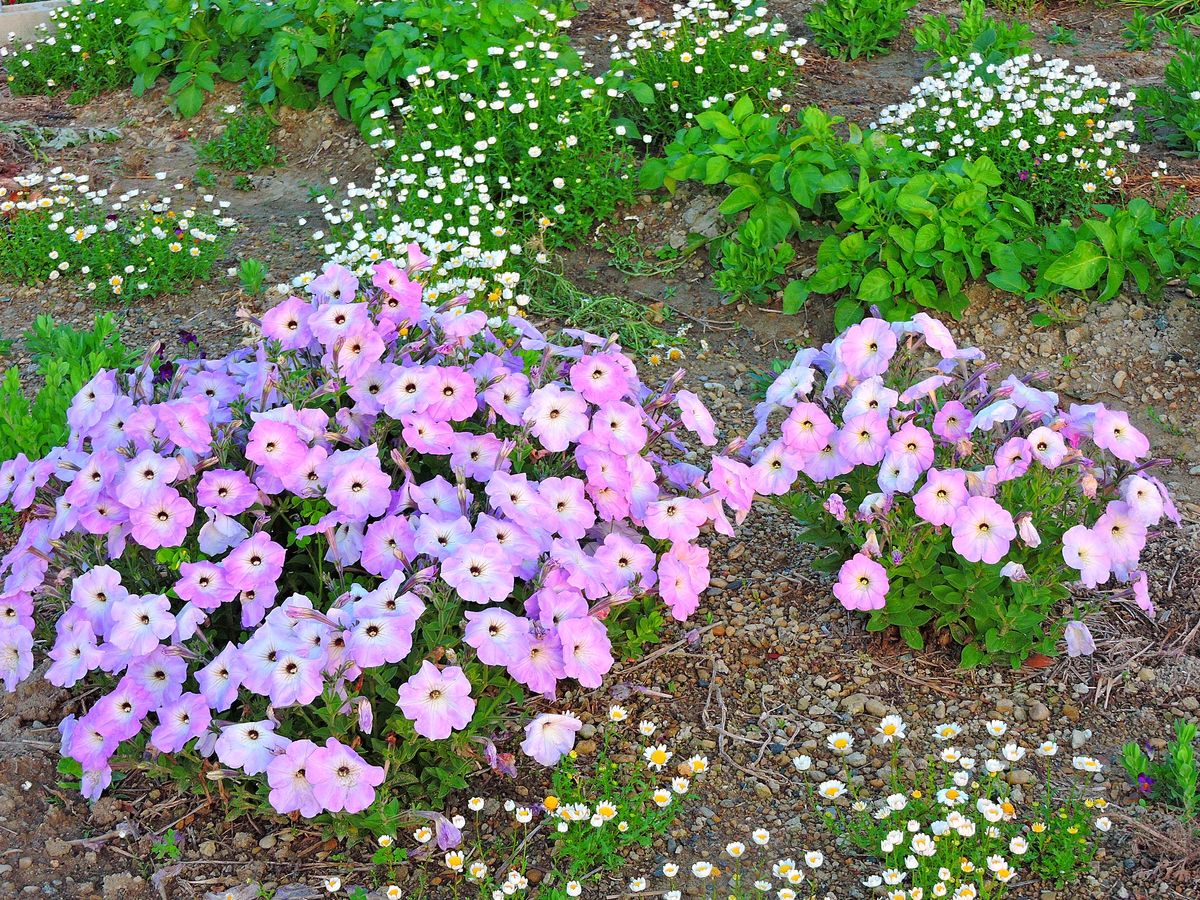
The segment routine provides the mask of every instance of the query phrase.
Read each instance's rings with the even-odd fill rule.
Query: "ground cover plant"
[[[1177,810],[1182,820],[1191,821],[1200,809],[1200,796],[1197,786],[1200,779],[1194,745],[1197,737],[1197,725],[1179,718],[1175,722],[1174,734],[1165,747],[1160,758],[1154,758],[1149,744],[1144,745],[1134,740],[1122,747],[1120,762],[1143,798],[1165,804]]]
[[[923,647],[929,635],[945,630],[960,649],[962,666],[1005,661],[1018,668],[1033,652],[1052,657],[1063,638],[1071,656],[1095,649],[1084,619],[1100,598],[1072,598],[1072,585],[1106,589],[1103,602],[1128,604],[1153,618],[1148,578],[1138,562],[1148,536],[1165,517],[1178,523],[1178,514],[1154,469],[1165,461],[1152,459],[1148,440],[1130,424],[1127,414],[1096,404],[1061,409],[1058,396],[1014,375],[995,385],[978,349],[957,347],[944,326],[922,313],[904,324],[867,318],[822,348],[802,350],[773,382],[757,412],[751,446],[765,440],[754,466],[774,472],[772,484],[759,484],[760,493],[778,495],[806,527],[804,539],[831,550],[821,565],[839,574],[833,591],[845,608],[868,613],[868,631],[895,627],[910,647]],[[775,413],[785,414],[781,426],[770,425]]]
[[[1173,51],[1173,55],[1165,70],[1162,85],[1152,87],[1144,93],[1144,99],[1165,126],[1168,141],[1175,147],[1192,154],[1200,153],[1200,36],[1182,25],[1176,25],[1170,29],[1168,41]]]
[[[0,64],[4,64],[10,89],[17,95],[55,93],[68,88],[70,101],[77,103],[87,102],[105,91],[129,86],[134,78],[127,55],[129,36],[126,19],[140,4],[134,0],[71,0],[69,5],[49,11],[50,24],[45,34],[19,47],[0,46]]]
[[[1004,20],[989,16],[984,0],[966,0],[961,4],[959,18],[951,19],[944,14],[926,16],[913,30],[913,37],[918,51],[934,55],[931,67],[951,66],[975,53],[985,58],[1003,61],[1029,52],[1034,35],[1032,29],[1020,19]]]
[[[1063,213],[1085,212],[1093,199],[1121,185],[1122,162],[1127,153],[1136,153],[1135,124],[1125,111],[1133,105],[1135,94],[1099,77],[1093,66],[1076,66],[1064,59],[1047,60],[1026,54],[997,65],[967,59],[945,74],[928,76],[915,87],[909,100],[882,110],[876,120],[880,128],[900,135],[904,145],[937,160],[987,156],[1000,171],[1005,189],[1030,201],[1040,217],[1053,220]]]
[[[756,0],[737,0],[731,6],[709,0],[691,0],[676,9],[676,17],[670,21],[632,19],[633,29],[623,43],[613,34],[610,71],[620,79],[623,95],[615,110],[619,123],[631,126],[634,132],[660,145],[673,136],[677,129],[703,110],[733,101],[745,93],[760,106],[780,99],[798,74],[797,69],[804,61],[800,52],[806,41],[789,39],[786,24],[772,20],[768,6]]]
[[[805,21],[813,31],[815,42],[833,56],[850,60],[887,53],[888,44],[901,32],[909,11],[916,5],[914,0],[825,0],[813,6]]]
[[[373,860],[376,878],[386,896],[402,896],[395,883],[399,864],[410,863],[416,868],[407,892],[423,897],[436,892],[439,884],[449,882],[456,894],[477,895],[482,898],[536,889],[538,895],[562,899],[597,890],[603,877],[619,870],[634,849],[648,846],[677,822],[708,774],[709,758],[698,753],[685,758],[686,748],[664,735],[669,723],[643,719],[635,725],[624,707],[614,704],[593,735],[599,747],[594,756],[583,757],[571,750],[552,763],[539,801],[527,797],[469,796],[456,811],[445,810],[444,817],[450,827],[440,832],[425,824],[406,835],[379,834]],[[547,752],[560,728],[581,729],[581,724],[575,717],[547,714],[536,719],[525,746],[537,756]],[[542,735],[552,736],[548,745]]]
[[[132,366],[135,357],[122,343],[112,314],[97,315],[91,330],[77,330],[68,325],[55,323],[49,316],[39,316],[25,335],[24,340],[41,383],[32,399],[27,397],[18,366],[9,367],[0,383],[0,462],[18,457],[39,458],[66,440],[68,428],[67,411],[77,392],[102,369],[122,370]]]
[[[218,360],[178,360],[166,379],[142,367],[127,382],[106,370],[84,387],[68,411],[71,439],[42,459],[5,462],[0,498],[32,516],[4,561],[6,621],[0,640],[3,679],[10,690],[33,671],[33,593],[60,599],[48,680],[63,687],[93,681],[103,692],[83,716],[62,722],[62,753],[77,765],[82,791],[93,799],[131,766],[195,782],[198,773],[217,772],[237,808],[366,816],[349,821],[379,831],[395,824],[400,799],[438,798],[463,787],[471,758],[501,765],[492,737],[509,706],[528,692],[552,697],[566,678],[594,688],[614,662],[607,627],[620,606],[653,591],[677,620],[691,616],[707,583],[707,550],[693,542],[708,521],[729,532],[725,504],[742,517],[753,495],[745,464],[720,456],[711,471],[660,456],[687,429],[706,446],[716,445],[713,422],[693,393],[643,388],[631,361],[604,339],[583,335],[573,348],[549,343],[518,316],[495,322],[452,297],[428,306],[419,276],[430,260],[413,244],[405,261],[376,263],[368,285],[337,264],[264,316],[262,342]],[[570,749],[576,727],[557,715],[531,726],[525,750],[546,765]],[[83,574],[56,582],[64,565]],[[391,799],[375,805],[381,784]]]
[[[845,137],[838,132],[839,121],[814,107],[801,111],[795,124],[758,112],[747,97],[728,110],[707,109],[666,148],[664,157],[647,160],[640,175],[641,187],[674,189],[686,180],[729,188],[720,208],[732,229],[716,246],[720,265],[713,282],[732,301],[763,302],[781,293],[784,313],[796,312],[812,294],[835,296],[835,326],[841,329],[860,319],[872,304],[889,320],[904,320],[921,308],[958,315],[967,307],[966,283],[984,279],[997,288],[1047,304],[1052,312],[1037,314],[1036,321],[1052,321],[1057,295],[1068,290],[1106,301],[1128,286],[1155,298],[1170,280],[1200,281],[1200,264],[1192,239],[1198,220],[1133,198],[1122,206],[1095,202],[1123,184],[1122,155],[1141,148],[1123,137],[1134,130],[1133,120],[1100,118],[1133,103],[1133,96],[1095,78],[1090,69],[1052,59],[1031,73],[1032,57],[985,65],[978,57],[945,74],[927,78],[913,89],[914,100],[883,110],[879,130],[863,131],[851,124]],[[812,274],[789,280],[796,241],[822,239]],[[1032,116],[1033,131],[1020,127],[1039,90],[1046,108]],[[957,116],[978,117],[970,127]],[[1012,116],[1011,131],[999,126]]]
[[[92,184],[90,177],[54,170],[48,173],[18,176],[16,189],[0,192],[0,274],[13,280],[31,283],[62,278],[81,282],[88,293],[107,300],[129,299],[168,291],[208,275],[224,250],[223,236],[236,224],[218,209],[210,213],[175,206],[170,196],[145,195],[137,188],[115,195]]]
[[[862,883],[892,900],[917,896],[948,897],[960,900],[1016,896],[1014,882],[1028,871],[1060,887],[1080,879],[1114,823],[1104,814],[1108,800],[1095,794],[1087,782],[1104,768],[1095,758],[1076,754],[1068,765],[1059,762],[1060,748],[1052,739],[1025,746],[1001,719],[972,724],[989,737],[989,757],[980,761],[954,745],[971,724],[943,723],[933,729],[934,748],[925,757],[923,770],[903,775],[897,763],[901,745],[914,742],[901,716],[883,716],[864,744],[869,752],[876,736],[891,756],[885,794],[874,796],[857,786],[849,759],[856,740],[847,730],[830,733],[825,741],[832,765],[816,768],[809,757],[797,758],[797,769],[819,776],[835,774],[809,790],[824,807],[827,825],[872,859],[877,867]],[[1007,777],[1020,764],[1036,761],[1043,770],[1041,797],[1036,796],[1034,785],[1017,792]],[[1056,769],[1064,770],[1070,784],[1064,797],[1055,796]]]
[[[218,136],[202,142],[196,141],[197,156],[202,162],[218,166],[228,171],[250,172],[275,163],[278,159],[278,150],[271,143],[273,124],[267,113],[231,106],[225,110],[223,128]]]

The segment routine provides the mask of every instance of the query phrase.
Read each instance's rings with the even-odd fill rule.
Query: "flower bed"
[[[394,799],[371,810],[377,830],[398,813],[397,797],[426,798],[463,786],[470,759],[502,764],[493,739],[501,715],[526,692],[553,698],[564,682],[595,688],[614,662],[607,626],[631,600],[657,595],[680,621],[694,612],[708,580],[708,551],[694,542],[707,522],[729,533],[726,504],[742,517],[752,498],[743,463],[717,456],[711,471],[669,458],[684,429],[713,447],[714,422],[697,399],[672,380],[658,391],[645,386],[619,347],[582,333],[574,346],[556,346],[519,318],[464,311],[461,298],[428,305],[419,276],[430,260],[413,244],[405,261],[376,263],[367,284],[336,264],[263,317],[261,342],[218,360],[180,360],[169,370],[103,371],[74,398],[67,445],[36,461],[20,456],[0,469],[0,498],[31,517],[4,563],[0,674],[9,690],[32,672],[35,598],[60,605],[47,678],[59,686],[94,683],[102,692],[85,714],[62,722],[62,753],[78,764],[84,794],[94,798],[129,766],[200,774],[246,789],[280,813],[364,813],[383,789]],[[532,731],[524,749],[545,764],[571,746],[569,729],[556,738]]]

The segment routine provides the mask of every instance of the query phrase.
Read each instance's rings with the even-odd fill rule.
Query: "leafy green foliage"
[[[400,108],[404,130],[397,135],[384,123],[375,139],[383,150],[392,149],[388,158],[393,167],[416,168],[422,161],[455,162],[470,153],[471,164],[498,187],[496,200],[519,196],[520,202],[506,228],[522,240],[538,233],[544,243],[566,243],[589,230],[596,221],[609,217],[619,203],[632,198],[628,152],[619,141],[620,136],[639,137],[630,127],[612,126],[610,94],[583,72],[583,62],[567,41],[565,32],[545,32],[542,42],[517,43],[505,54],[482,54],[477,61],[447,63],[439,72],[413,78],[407,103]],[[504,84],[507,98],[497,99],[497,85]]]
[[[1138,9],[1122,32],[1122,36],[1125,40],[1124,48],[1129,51],[1143,51],[1153,49],[1156,35],[1159,29],[1155,18],[1143,10]]]
[[[125,368],[133,363],[133,357],[121,342],[113,315],[105,314],[97,317],[91,330],[79,331],[66,324],[56,324],[49,316],[38,316],[25,336],[25,344],[33,359],[38,378],[43,384],[31,401],[23,388],[20,370],[14,366],[9,368],[0,382],[0,461],[8,460],[21,453],[32,459],[41,457],[52,448],[63,444],[68,432],[66,413],[74,396],[101,368]]]
[[[901,31],[908,12],[916,4],[916,0],[825,0],[813,7],[805,20],[814,33],[816,43],[832,55],[844,59],[854,59],[879,55],[885,52],[888,45]]]
[[[1165,68],[1162,86],[1153,86],[1141,92],[1140,97],[1162,121],[1166,128],[1166,137],[1170,146],[1190,155],[1200,154],[1200,36],[1180,24],[1170,30],[1169,42],[1176,52]]]
[[[1055,554],[1015,545],[1007,560],[1022,563],[1030,579],[1015,581],[1001,575],[1001,564],[968,563],[955,553],[948,529],[939,529],[917,520],[913,528],[892,534],[889,547],[901,561],[887,570],[891,586],[885,606],[871,611],[866,628],[873,632],[895,627],[904,641],[914,648],[924,648],[923,629],[946,630],[961,652],[961,664],[967,668],[1005,660],[1015,668],[1032,653],[1054,655],[1065,623],[1057,607],[1071,595],[1066,585],[1068,578]],[[1075,490],[1069,474],[1041,469],[1026,478],[1004,483],[996,499],[1006,508],[1030,510],[1033,524],[1047,546],[1057,546],[1066,530],[1085,515],[1076,502],[1090,503]],[[806,528],[801,540],[834,551],[817,565],[834,573],[860,546],[870,525],[849,519],[840,526],[821,509],[826,498],[815,491],[796,491],[780,501]],[[841,491],[848,501],[878,489],[873,480],[865,480],[862,467],[847,477],[848,487]],[[1103,508],[1095,503],[1086,515],[1094,519]]]
[[[219,79],[248,85],[258,101],[308,108],[325,99],[366,131],[375,126],[371,114],[388,110],[393,99],[404,92],[409,75],[472,58],[485,59],[489,48],[536,40],[545,17],[530,0],[467,0],[451,4],[414,0],[365,5],[357,0],[284,0],[268,5],[256,0],[102,0],[84,5],[72,8],[72,23],[28,53],[17,54],[14,93],[45,93],[73,85],[84,97],[130,83],[138,96],[165,77],[174,109],[186,118],[197,114]],[[566,18],[572,7],[560,1],[550,11],[551,18]],[[88,55],[83,66],[77,64],[81,54],[70,50],[72,44]]]
[[[225,115],[224,127],[218,136],[202,143],[197,142],[197,157],[203,162],[218,166],[228,171],[250,172],[275,163],[278,158],[277,148],[270,143],[274,124],[266,113],[259,111],[239,110]]]
[[[69,100],[74,103],[84,103],[107,91],[128,86],[134,77],[128,56],[129,33],[124,21],[143,4],[138,0],[72,0],[71,5],[51,11],[50,31],[29,50],[12,51],[0,46],[0,63],[6,67],[10,90],[14,95],[55,94],[67,88],[71,89]]]
[[[963,288],[968,279],[979,279],[992,272],[1005,281],[1018,282],[1023,265],[1029,262],[1029,247],[1018,239],[1032,222],[1032,211],[1026,202],[997,191],[1002,181],[994,164],[985,156],[974,160],[956,160],[929,171],[918,170],[860,183],[837,203],[841,220],[837,233],[825,239],[817,254],[818,271],[796,291],[841,295],[835,313],[835,327],[841,329],[861,319],[865,307],[874,304],[887,319],[905,320],[923,308],[961,314],[969,302]]]
[[[744,214],[747,220],[721,247],[721,268],[716,284],[733,297],[761,301],[779,287],[779,279],[794,253],[779,246],[794,238],[808,239],[823,234],[813,221],[834,214],[836,201],[854,188],[856,171],[870,177],[902,154],[896,141],[877,134],[866,139],[857,126],[849,125],[849,140],[840,139],[833,127],[841,122],[814,107],[803,110],[796,127],[783,131],[781,118],[756,114],[749,98],[741,98],[731,110],[709,110],[696,117],[696,126],[683,131],[666,150],[666,158],[648,160],[641,173],[641,187],[674,189],[682,181],[698,181],[709,186],[728,185],[730,192],[719,208],[729,218]]]
[[[673,23],[650,31],[634,30],[624,45],[613,51],[611,71],[618,76],[623,93],[614,110],[618,122],[625,122],[642,135],[666,140],[698,113],[732,96],[747,95],[760,105],[779,97],[796,75],[800,59],[798,42],[786,39],[786,25],[771,23],[764,4],[758,0],[743,8],[706,0],[691,0],[685,10]]]
[[[128,204],[128,208],[112,209],[88,201],[83,193],[68,194],[63,190],[52,203],[48,197],[19,199],[6,217],[0,219],[0,275],[28,284],[61,278],[86,279],[88,293],[113,300],[160,294],[206,276],[225,249],[224,226],[207,214],[166,209],[161,203]]]
[[[238,270],[239,279],[244,291],[251,295],[256,295],[261,292],[268,273],[266,265],[258,259],[252,258],[246,258],[240,264]]]
[[[787,282],[782,295],[784,313],[796,312],[812,294],[835,296],[835,325],[839,330],[861,319],[867,307],[876,306],[885,318],[904,319],[923,308],[959,315],[968,305],[964,285],[975,279],[1030,300],[1049,300],[1065,289],[1106,301],[1129,284],[1154,297],[1174,277],[1200,287],[1200,217],[1170,217],[1140,198],[1124,206],[1084,207],[1083,218],[1043,224],[1026,194],[1011,193],[1000,169],[986,154],[970,160],[959,157],[939,164],[901,146],[899,138],[850,126],[846,140],[836,134],[837,121],[815,108],[804,109],[796,126],[784,129],[781,118],[756,114],[748,97],[729,110],[706,110],[666,148],[666,157],[648,160],[641,171],[641,187],[674,189],[684,180],[729,187],[720,211],[740,224],[721,244],[715,284],[731,298],[763,302],[780,289],[797,240],[822,238],[812,276]]]
[[[988,15],[984,0],[963,0],[958,20],[952,20],[944,14],[927,16],[912,30],[917,52],[934,54],[933,66],[943,64],[952,58],[963,59],[975,51],[985,58],[1008,59],[1030,51],[1034,33],[1028,25],[1016,19],[1001,21]]]
[[[1197,735],[1197,725],[1179,718],[1174,725],[1175,735],[1168,743],[1160,760],[1153,759],[1137,741],[1128,743],[1122,748],[1121,764],[1144,796],[1177,808],[1183,821],[1191,821],[1200,809],[1200,794],[1198,790],[1198,771],[1194,745]]]
[[[1061,46],[1077,46],[1080,42],[1074,31],[1056,24],[1047,35],[1047,42],[1052,45]]]

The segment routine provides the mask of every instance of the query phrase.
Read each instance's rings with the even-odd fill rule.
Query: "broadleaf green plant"
[[[916,0],[825,0],[813,7],[805,20],[814,33],[815,42],[833,56],[850,60],[884,54],[890,42],[900,33],[908,13],[916,4]]]

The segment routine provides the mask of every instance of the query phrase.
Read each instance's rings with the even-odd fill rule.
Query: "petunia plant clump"
[[[262,340],[220,359],[179,360],[169,373],[103,371],[78,393],[69,411],[70,438],[41,460],[18,457],[0,469],[0,495],[28,520],[1,567],[0,676],[10,691],[34,669],[34,641],[45,637],[51,662],[44,675],[56,686],[89,686],[87,711],[62,721],[62,752],[79,766],[84,794],[94,798],[131,767],[203,774],[250,803],[285,814],[364,813],[363,827],[394,827],[400,800],[430,799],[465,786],[464,774],[482,763],[511,770],[504,717],[527,693],[553,699],[565,684],[596,688],[613,663],[608,627],[625,603],[657,595],[679,621],[693,613],[708,582],[708,551],[695,541],[708,522],[729,533],[728,511],[744,516],[752,499],[748,466],[722,455],[704,469],[679,456],[684,430],[706,447],[717,445],[712,417],[675,377],[658,390],[641,383],[633,364],[611,341],[576,332],[570,347],[551,343],[522,319],[467,312],[460,297],[429,304],[420,279],[428,258],[413,244],[405,261],[380,261],[363,280],[336,264],[262,317]],[[525,751],[546,765],[570,748],[572,731],[526,735]]]
[[[1147,539],[1163,518],[1179,519],[1165,487],[1151,472],[1164,461],[1149,458],[1149,443],[1123,413],[1098,404],[1060,407],[1058,396],[1014,375],[995,383],[996,364],[984,364],[979,349],[957,347],[947,327],[923,313],[894,324],[873,317],[853,326],[820,350],[802,349],[768,389],[750,444],[759,446],[754,468],[770,476],[757,480],[758,493],[779,495],[809,529],[805,538],[834,551],[822,563],[839,575],[832,591],[845,608],[869,613],[868,630],[896,627],[910,646],[923,647],[926,629],[944,633],[961,648],[963,666],[1003,660],[1017,666],[1034,652],[1051,655],[1064,635],[1072,656],[1094,647],[1082,619],[1102,596],[1093,593],[1064,609],[1073,585],[1105,590],[1108,602],[1130,602],[1153,617],[1147,574],[1138,567]]]

